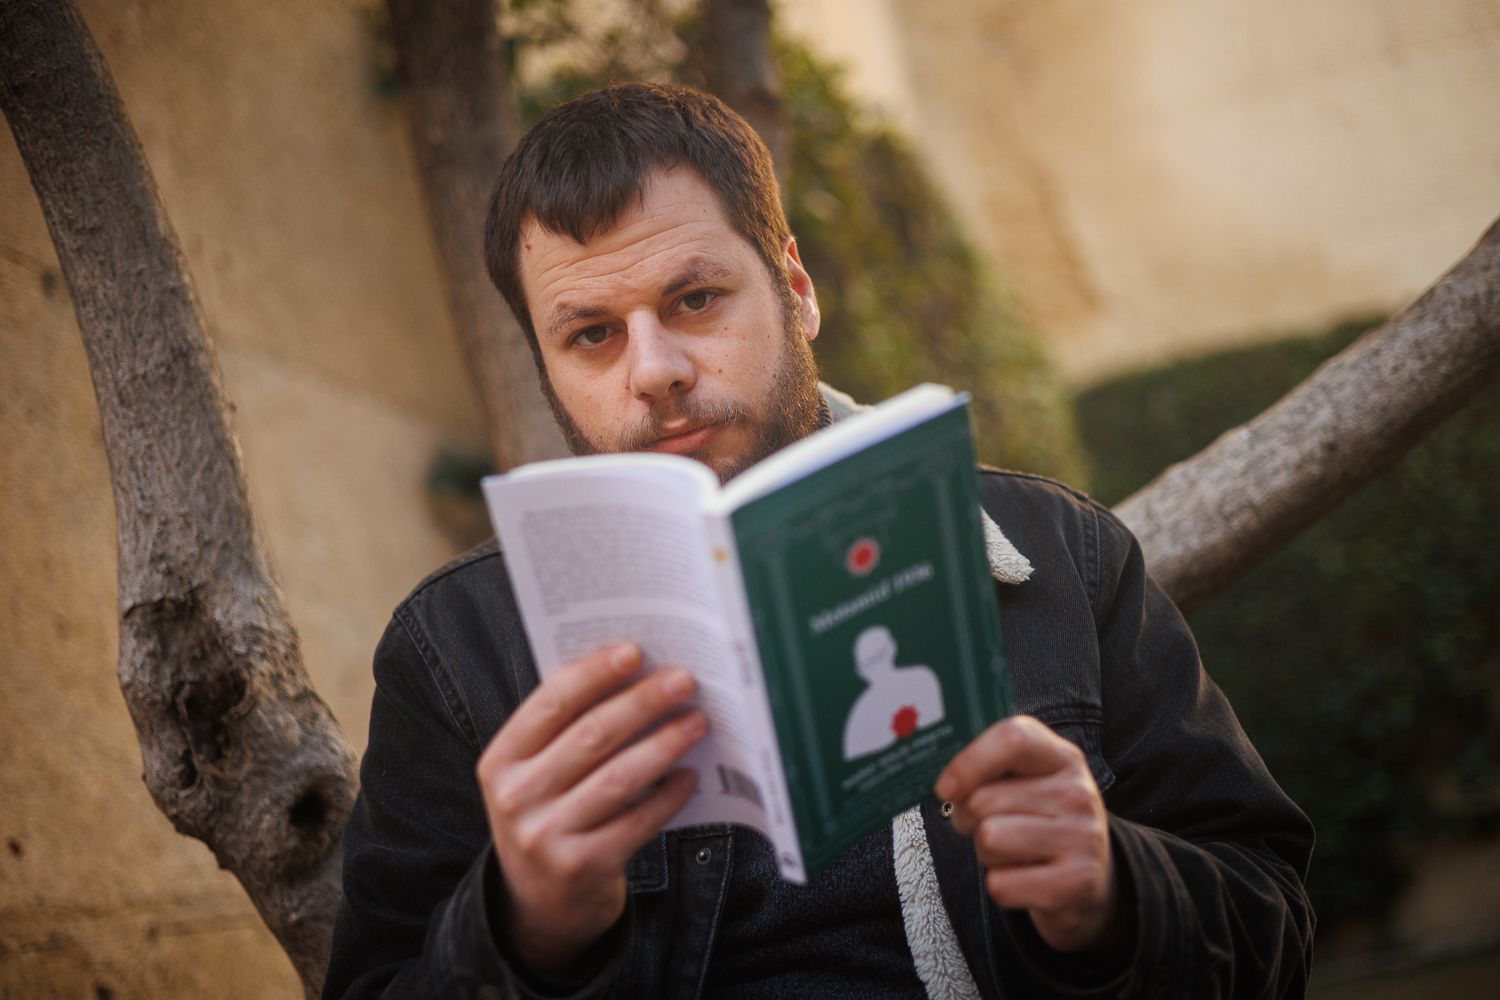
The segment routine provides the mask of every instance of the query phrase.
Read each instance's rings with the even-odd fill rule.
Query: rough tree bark
[[[481,251],[483,223],[495,177],[518,137],[518,118],[496,20],[495,0],[387,0],[393,37],[408,104],[407,120],[440,259],[450,316],[458,332],[484,415],[492,450],[500,468],[566,454],[566,446],[538,387],[533,357],[524,335],[487,276]]]
[[[181,254],[116,91],[92,39],[73,6],[60,0],[8,0],[0,5],[0,103],[30,174],[72,295],[97,396],[113,481],[118,536],[119,678],[140,741],[145,784],[177,829],[208,844],[221,866],[235,873],[313,995],[321,983],[338,896],[338,847],[355,789],[354,755],[304,672],[299,648],[252,519],[225,396]]]
[[[771,12],[769,0],[704,0],[703,8],[706,48],[701,58],[696,60],[707,88],[746,118],[770,150],[779,172],[784,178],[790,152],[790,128],[782,101],[782,88],[771,46]]]
[[[1198,607],[1392,464],[1500,373],[1500,224],[1497,220],[1463,259],[1406,310],[1352,344],[1256,419],[1226,433],[1202,453],[1173,466],[1115,509],[1140,539],[1149,566],[1168,593],[1185,609]]]

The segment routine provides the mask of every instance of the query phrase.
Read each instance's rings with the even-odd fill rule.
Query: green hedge
[[[1425,846],[1446,835],[1500,832],[1500,395],[1493,387],[1388,472],[1196,614],[1192,622],[1207,669],[1229,695],[1245,727],[1284,787],[1313,817],[1319,837],[1309,888],[1324,927],[1348,915],[1380,916]],[[1202,449],[1221,432],[1257,414],[1360,332],[1358,323],[1315,337],[1224,353],[1126,377],[1090,390],[1078,399],[1080,434],[1094,465],[1093,488],[1103,503],[1116,503],[1171,463]]]

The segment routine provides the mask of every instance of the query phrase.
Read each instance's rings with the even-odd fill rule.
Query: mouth
[[[724,424],[705,424],[687,428],[659,437],[646,446],[645,450],[658,453],[685,455],[704,450],[713,442],[724,428]]]

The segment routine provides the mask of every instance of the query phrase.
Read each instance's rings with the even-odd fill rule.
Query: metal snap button
[[[954,810],[954,804],[950,801],[945,801],[941,804],[940,811],[942,818],[950,818]]]
[[[708,848],[704,847],[699,849],[696,853],[695,858],[696,862],[701,865],[709,863],[712,858],[712,851]]]

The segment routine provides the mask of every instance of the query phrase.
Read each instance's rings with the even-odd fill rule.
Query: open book
[[[981,540],[977,474],[965,395],[925,384],[790,445],[721,487],[713,473],[696,461],[664,454],[615,454],[539,463],[484,480],[484,490],[541,676],[603,645],[628,640],[642,647],[647,670],[673,665],[688,668],[699,680],[698,702],[710,719],[710,733],[683,761],[700,772],[698,790],[668,827],[730,822],[755,827],[772,842],[783,877],[798,882],[927,793],[941,768],[975,735],[1012,710],[994,591]]]

